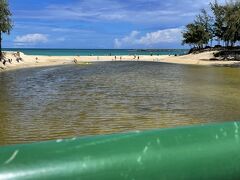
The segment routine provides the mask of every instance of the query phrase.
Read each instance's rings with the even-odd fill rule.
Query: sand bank
[[[166,55],[158,56],[141,56],[137,57],[126,55],[128,56],[116,56],[118,57],[112,56],[40,56],[26,55],[22,53],[17,54],[16,52],[5,52],[6,61],[3,66],[3,62],[0,62],[0,71],[8,70],[12,70],[22,68],[53,66],[71,64],[76,64],[96,62],[111,61],[136,61],[157,62],[170,63],[179,64],[202,65],[232,65],[239,64],[239,61],[216,61],[210,60],[215,52],[206,52],[198,54],[194,54],[179,56],[170,56]]]

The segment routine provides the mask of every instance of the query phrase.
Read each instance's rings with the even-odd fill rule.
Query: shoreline
[[[54,66],[63,65],[76,64],[80,64],[98,62],[107,62],[111,61],[116,62],[116,61],[147,62],[157,62],[164,63],[179,64],[192,65],[213,66],[240,66],[240,61],[230,61],[210,60],[213,58],[213,54],[217,51],[205,52],[197,54],[191,54],[179,56],[175,56],[163,55],[157,56],[153,55],[153,56],[148,55],[134,56],[130,55],[120,56],[113,56],[48,56],[26,55],[22,53],[13,52],[7,51],[9,52],[4,52],[6,59],[5,65],[3,65],[3,62],[0,62],[0,72],[19,69],[28,68],[41,67]],[[8,61],[11,60],[11,63]],[[17,59],[20,58],[21,60]]]

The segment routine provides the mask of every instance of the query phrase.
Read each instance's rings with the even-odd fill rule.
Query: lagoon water
[[[177,126],[204,123],[240,120],[240,98],[239,94],[240,84],[240,68],[213,67],[207,67],[144,62],[106,62],[83,65],[69,65],[65,66],[24,69],[0,73],[0,145],[22,143],[87,135],[104,134],[137,130],[173,127]]]

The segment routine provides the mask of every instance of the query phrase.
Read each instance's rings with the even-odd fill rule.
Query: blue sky
[[[9,36],[4,35],[3,47],[30,48],[177,48],[181,47],[181,35],[184,25],[192,21],[200,9],[208,6],[210,0],[201,1],[197,0],[118,0],[29,0],[9,0],[10,8],[13,14],[14,28]]]

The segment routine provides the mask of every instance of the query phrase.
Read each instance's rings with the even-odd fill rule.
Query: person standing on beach
[[[76,64],[78,63],[77,59],[75,57],[73,62]]]
[[[4,58],[3,61],[3,65],[5,66],[7,62]]]

